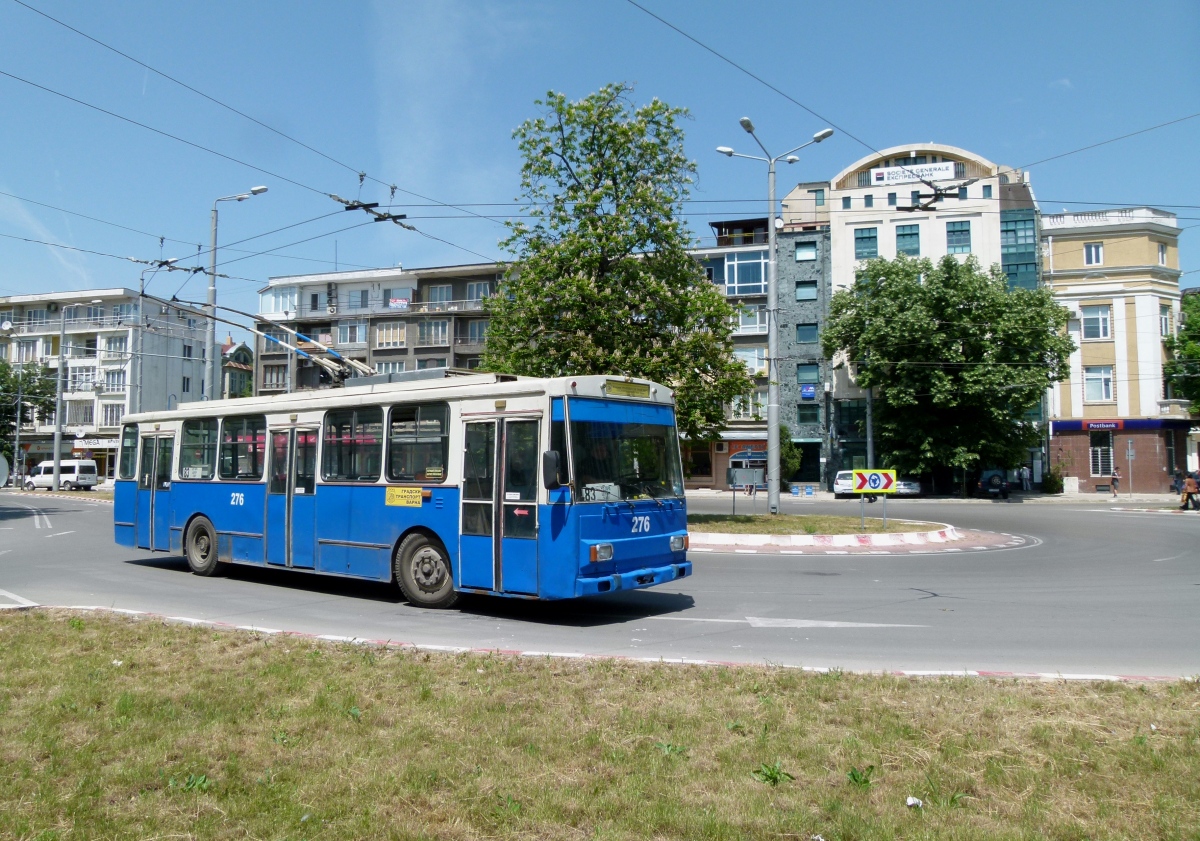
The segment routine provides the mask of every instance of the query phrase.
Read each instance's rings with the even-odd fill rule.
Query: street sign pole
[[[884,494],[882,497],[882,509],[883,529],[885,533],[887,530],[887,513],[886,508],[888,495]]]
[[[859,495],[860,503],[860,531],[865,531],[865,495],[860,493]]]

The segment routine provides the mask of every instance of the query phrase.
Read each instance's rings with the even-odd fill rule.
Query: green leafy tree
[[[800,468],[802,461],[802,449],[792,441],[789,428],[783,424],[779,426],[780,455],[780,477],[783,482],[788,482]]]
[[[1024,416],[1038,405],[1049,385],[1068,377],[1068,358],[1075,346],[1065,331],[1068,312],[1054,302],[1049,290],[1008,289],[1006,277],[996,265],[985,273],[973,256],[962,263],[950,255],[938,263],[901,256],[892,261],[877,259],[864,264],[853,287],[835,292],[821,343],[827,356],[844,359],[856,372],[857,385],[874,388],[874,427],[878,450],[886,463],[904,472],[924,473],[939,465],[970,470],[983,465],[1015,466],[1038,440],[1038,430]]]
[[[630,85],[612,84],[575,103],[553,90],[537,103],[545,112],[514,131],[523,158],[522,185],[526,219],[509,222],[510,236],[501,244],[516,256],[496,294],[487,301],[490,322],[483,366],[492,371],[538,376],[616,374],[646,378],[670,386],[675,391],[679,432],[694,441],[709,439],[725,425],[725,406],[754,387],[745,366],[734,358],[731,336],[735,311],[687,250],[691,236],[679,216],[696,168],[685,156],[679,120],[687,114],[658,100],[636,107],[629,102]]]
[[[1184,323],[1180,326],[1175,335],[1166,337],[1163,342],[1169,359],[1164,367],[1164,374],[1176,397],[1191,401],[1190,411],[1194,413],[1200,411],[1200,295],[1184,295],[1181,304],[1181,310],[1185,315]]]
[[[54,374],[40,364],[32,363],[24,364],[19,369],[0,359],[0,449],[10,465],[14,464],[13,455],[17,418],[17,397],[21,395],[21,416],[27,423],[35,410],[44,413],[53,410],[55,396]]]

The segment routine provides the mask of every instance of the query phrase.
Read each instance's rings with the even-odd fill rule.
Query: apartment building
[[[272,338],[256,340],[255,377],[258,393],[274,393],[331,386],[328,375],[318,366],[273,341],[295,342],[280,326],[287,326],[346,357],[364,362],[384,374],[442,367],[477,368],[484,348],[488,322],[482,301],[494,292],[502,269],[499,264],[489,263],[408,270],[396,268],[271,278],[261,291],[257,328]],[[300,340],[297,347],[313,356],[325,355],[317,343]]]
[[[0,358],[16,366],[40,362],[54,378],[59,370],[60,332],[63,336],[63,456],[96,459],[100,477],[113,476],[121,419],[128,412],[160,410],[204,397],[204,320],[199,312],[148,305],[144,314],[139,313],[137,293],[123,287],[0,297],[0,323],[12,325],[0,333]],[[29,419],[21,426],[20,449],[27,467],[53,456],[54,411]]]
[[[1069,487],[1084,492],[1108,492],[1114,467],[1127,474],[1121,490],[1157,492],[1169,490],[1174,471],[1187,464],[1188,401],[1173,399],[1163,380],[1164,349],[1161,340],[1176,330],[1180,305],[1178,240],[1179,232],[1175,214],[1149,207],[1132,207],[1042,216],[1043,273],[1055,296],[1071,313],[1068,329],[1077,347],[1070,360],[1070,378],[1050,390],[1050,461],[1063,473]]]
[[[254,383],[254,350],[244,342],[234,342],[232,336],[227,336],[221,348],[221,362],[222,380],[221,397],[226,398],[252,395]]]

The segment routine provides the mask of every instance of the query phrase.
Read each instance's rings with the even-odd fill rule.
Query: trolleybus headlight
[[[687,534],[683,535],[675,535],[670,537],[670,550],[674,552],[683,551],[687,549],[689,543]]]
[[[612,544],[605,543],[603,544],[595,544],[590,547],[590,558],[592,563],[602,562],[611,560],[613,556],[613,548]]]

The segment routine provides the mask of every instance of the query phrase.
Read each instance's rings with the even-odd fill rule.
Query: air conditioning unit
[[[720,441],[715,444],[715,452],[721,454],[728,453],[729,449],[728,442]]]
[[[331,315],[336,315],[338,311],[337,303],[330,302],[327,307],[327,313]]]
[[[1077,303],[1069,303],[1065,305],[1068,310],[1070,319],[1077,320],[1081,318],[1081,314],[1079,306]]]

